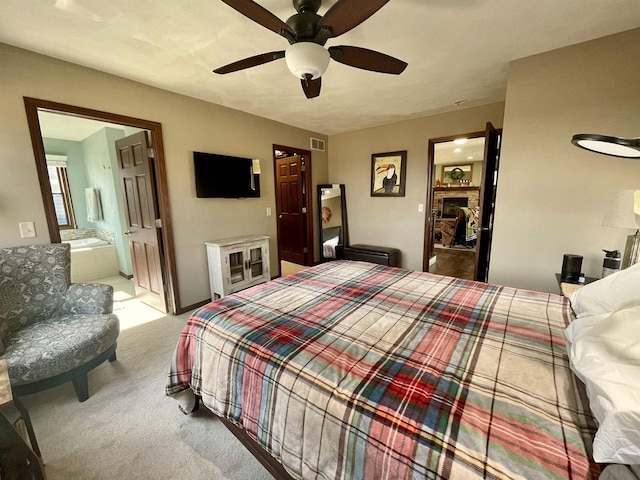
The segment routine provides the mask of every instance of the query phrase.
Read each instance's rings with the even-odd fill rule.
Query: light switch
[[[418,212],[423,212],[424,210],[424,204],[420,203],[419,205],[418,203]]]
[[[34,222],[19,222],[19,227],[22,239],[23,238],[29,238],[36,237]]]
[[[266,212],[267,216],[271,216],[272,212],[271,207],[267,207],[266,210]]]

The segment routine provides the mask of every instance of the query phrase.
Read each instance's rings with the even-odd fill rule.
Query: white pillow
[[[575,320],[566,333],[569,340],[569,356],[572,370],[585,383],[591,409],[599,424],[593,445],[593,459],[599,463],[640,464],[640,301],[635,301],[624,305],[615,312],[607,316],[587,317]]]
[[[635,300],[640,300],[640,262],[616,273],[612,274],[594,282],[584,286],[574,292],[570,297],[572,307],[577,317],[595,315],[614,312],[621,305],[627,302]]]

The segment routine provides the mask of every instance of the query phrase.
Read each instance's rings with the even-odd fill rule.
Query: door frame
[[[305,246],[307,251],[304,255],[304,262],[305,266],[312,266],[314,263],[314,253],[313,204],[312,173],[312,160],[311,151],[303,149],[274,144],[273,145],[274,192],[277,196],[277,177],[276,160],[283,157],[276,157],[276,150],[286,153],[288,155],[304,155],[307,160],[305,167],[303,178],[305,191],[304,206],[306,209],[306,214],[303,218],[305,223]],[[278,266],[280,271],[281,261],[279,243],[279,225],[276,219],[278,237],[276,241],[278,260]]]
[[[103,121],[148,130],[150,133],[155,165],[153,181],[158,197],[160,219],[162,223],[161,234],[162,239],[161,246],[162,255],[161,264],[168,313],[173,315],[181,313],[179,296],[171,214],[170,210],[166,169],[161,124],[157,122],[55,102],[23,96],[35,160],[49,234],[51,243],[60,243],[61,239],[57,223],[51,188],[49,183],[44,146],[38,118],[38,111],[43,111],[93,120]]]

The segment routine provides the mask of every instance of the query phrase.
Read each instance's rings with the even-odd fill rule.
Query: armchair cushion
[[[85,314],[73,314],[50,319],[46,321],[35,323],[14,332],[6,338],[6,348],[3,358],[7,360],[12,387],[49,378],[72,370],[88,362],[116,343],[119,332],[119,324],[117,316],[110,314],[101,315]]]
[[[96,283],[79,283],[70,285],[63,298],[63,302],[56,311],[55,316],[74,314],[108,314],[113,312],[113,287],[109,285]]]

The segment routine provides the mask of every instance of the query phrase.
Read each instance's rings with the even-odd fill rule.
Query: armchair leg
[[[116,352],[114,351],[113,353],[108,359],[109,362],[113,362],[117,360]]]
[[[72,380],[77,397],[80,402],[84,402],[89,398],[88,381],[88,375],[86,371],[79,371],[75,372]]]

